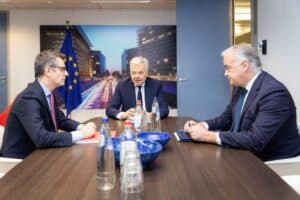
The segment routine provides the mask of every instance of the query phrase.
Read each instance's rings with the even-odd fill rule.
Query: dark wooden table
[[[224,148],[214,145],[199,143],[178,143],[174,137],[173,132],[182,127],[187,118],[169,118],[162,121],[162,129],[172,133],[172,139],[158,158],[153,164],[150,169],[144,171],[145,186],[144,199],[159,200],[216,199],[243,200],[247,199],[264,200],[272,199],[289,200],[300,198],[297,193],[293,190],[278,176],[261,161],[248,151],[237,150],[228,148]],[[88,200],[101,199],[120,199],[119,168],[117,168],[117,183],[115,189],[109,192],[104,192],[96,190],[96,162],[97,144],[77,144],[72,147],[66,148],[53,148],[37,150],[4,176],[0,181],[0,200],[20,199],[41,200],[52,199],[72,200],[76,199],[80,200],[84,199]],[[122,126],[122,122],[112,120],[110,123],[111,127],[120,131]],[[93,119],[98,125],[99,119]]]

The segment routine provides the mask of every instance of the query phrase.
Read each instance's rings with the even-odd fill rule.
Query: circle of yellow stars
[[[77,84],[78,81],[77,81],[79,74],[79,72],[77,70],[77,64],[75,63],[73,63],[73,67],[75,68],[74,76],[76,77],[73,79],[73,83],[74,85]],[[68,85],[68,90],[72,90],[73,89],[73,85]],[[69,56],[68,59],[69,62],[72,62],[73,60],[72,56]],[[67,61],[66,57],[64,60],[65,64]]]

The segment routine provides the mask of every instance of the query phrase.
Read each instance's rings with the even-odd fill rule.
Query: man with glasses
[[[262,70],[260,59],[255,49],[247,44],[240,44],[231,47],[222,52],[225,74],[233,88],[233,92],[231,101],[222,114],[215,118],[200,122],[190,120],[186,122],[184,127],[185,131],[189,133],[194,140],[204,142],[215,143],[220,145],[249,150],[263,160],[271,160],[292,157],[296,156],[300,154],[300,136],[298,132],[296,120],[296,108],[292,97],[286,87],[268,73]]]
[[[80,124],[77,122],[67,118],[65,116],[58,108],[53,94],[52,93],[54,89],[63,85],[68,74],[66,70],[62,55],[56,52],[47,50],[37,55],[34,66],[35,76],[36,80],[28,85],[26,89],[21,92],[17,97],[14,102],[6,124],[1,151],[3,156],[17,158],[24,158],[38,148],[55,147],[63,147],[70,146],[75,142],[79,140],[91,137],[96,133],[96,126],[94,123]]]

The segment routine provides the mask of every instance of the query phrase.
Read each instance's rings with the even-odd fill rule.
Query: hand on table
[[[125,120],[134,116],[135,108],[131,108],[129,109],[125,112],[123,112],[120,119],[123,120]]]
[[[93,122],[88,122],[88,123],[84,125],[81,129],[82,133],[83,133],[83,137],[84,139],[92,137],[96,134],[96,124]]]

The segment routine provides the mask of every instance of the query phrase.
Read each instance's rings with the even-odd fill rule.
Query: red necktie
[[[57,127],[56,118],[54,104],[54,96],[51,92],[50,97],[50,108],[51,116],[55,129],[56,133],[57,131]]]

